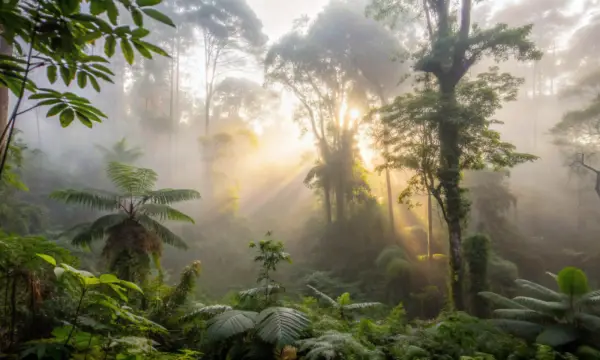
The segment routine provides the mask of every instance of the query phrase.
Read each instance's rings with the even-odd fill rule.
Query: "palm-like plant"
[[[102,211],[110,212],[91,223],[81,224],[72,229],[76,234],[72,240],[73,244],[86,247],[96,240],[106,240],[103,252],[110,270],[117,272],[120,277],[129,281],[144,279],[149,267],[150,255],[154,258],[156,265],[160,267],[159,261],[162,249],[162,243],[185,249],[187,247],[184,241],[159,222],[161,220],[184,221],[194,223],[193,218],[169,206],[172,203],[199,198],[200,194],[196,190],[180,189],[165,189],[153,190],[157,177],[157,173],[150,169],[139,168],[116,162],[110,162],[107,169],[107,174],[120,193],[95,190],[63,190],[52,192],[51,198],[70,204],[78,204]]]
[[[556,280],[560,291],[555,291],[541,285],[525,280],[519,279],[515,282],[520,288],[530,293],[532,297],[520,296],[510,299],[491,292],[482,292],[480,295],[501,307],[493,312],[500,319],[493,319],[494,323],[504,330],[520,337],[556,348],[576,348],[582,345],[593,345],[599,339],[594,337],[600,329],[600,313],[598,307],[600,303],[600,290],[589,292],[587,277],[579,268],[567,267],[560,271],[557,275],[551,274]]]
[[[107,148],[101,145],[96,145],[97,148],[102,152],[106,162],[108,163],[113,162],[119,162],[129,164],[133,163],[137,160],[143,156],[143,152],[141,148],[137,146],[129,147],[125,137],[113,144],[112,148]]]
[[[351,312],[369,309],[376,307],[383,305],[378,302],[372,302],[352,303],[350,298],[350,294],[347,292],[341,295],[335,300],[324,293],[313,287],[309,285],[307,285],[316,295],[330,306],[339,312],[340,318],[345,319]]]

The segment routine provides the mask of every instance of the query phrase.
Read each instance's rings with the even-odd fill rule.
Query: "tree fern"
[[[212,341],[221,341],[246,332],[254,328],[256,324],[256,320],[258,313],[249,311],[231,310],[220,314],[212,318],[208,322],[207,336]]]
[[[72,242],[80,246],[88,246],[92,241],[106,239],[103,254],[110,258],[111,271],[117,269],[111,267],[137,267],[135,271],[122,271],[121,274],[135,273],[142,277],[148,270],[150,256],[158,267],[162,248],[161,242],[184,250],[187,246],[183,240],[158,221],[165,220],[193,222],[193,218],[167,205],[175,202],[200,198],[199,194],[196,190],[178,189],[170,189],[156,190],[152,189],[157,179],[157,173],[150,169],[138,168],[130,165],[113,162],[108,164],[107,173],[116,186],[123,193],[117,194],[102,191],[62,190],[53,192],[50,197],[65,203],[74,203],[102,211],[109,211],[113,213],[102,216],[92,223],[79,226]]]
[[[304,313],[290,308],[280,307],[273,307],[263,310],[258,316],[257,321],[256,332],[257,336],[267,343],[274,344],[280,347],[287,345],[292,345],[296,340],[300,339],[303,333],[308,327],[310,322]]]
[[[329,360],[358,359],[372,360],[379,359],[383,359],[383,354],[376,350],[372,350],[362,344],[349,333],[342,333],[334,331],[329,331],[324,334],[316,338],[312,338],[298,341],[299,351],[305,354],[303,358],[307,360],[321,360],[325,359]]]

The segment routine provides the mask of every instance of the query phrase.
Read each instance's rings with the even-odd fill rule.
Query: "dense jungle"
[[[0,9],[0,359],[111,360],[176,359],[231,360],[503,360],[600,359],[600,0],[3,0]]]

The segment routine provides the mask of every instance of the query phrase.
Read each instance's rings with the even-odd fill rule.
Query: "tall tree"
[[[473,160],[498,160],[510,155],[510,151],[491,151],[491,159],[481,156],[471,157],[465,145],[482,141],[482,137],[489,133],[490,117],[504,98],[499,95],[491,104],[484,99],[476,106],[467,102],[479,96],[471,91],[504,92],[518,84],[507,74],[484,75],[459,90],[459,86],[473,65],[488,55],[500,61],[512,56],[520,60],[540,59],[541,54],[528,38],[532,25],[510,29],[506,24],[499,24],[489,29],[482,29],[472,24],[471,17],[474,5],[472,0],[463,0],[457,5],[451,0],[426,0],[422,3],[428,39],[426,46],[420,51],[414,65],[416,71],[425,74],[425,81],[433,81],[437,89],[431,88],[424,90],[422,100],[435,101],[426,106],[432,113],[423,124],[431,137],[431,143],[437,146],[437,158],[433,164],[432,174],[440,184],[435,184],[429,180],[428,185],[443,211],[448,230],[450,255],[451,275],[450,280],[453,304],[458,309],[464,309],[463,292],[463,268],[461,252],[462,233],[468,207],[462,197],[461,180],[461,170],[474,165]],[[384,18],[417,3],[413,1],[400,1],[389,7],[389,1],[376,0],[370,5],[376,18]],[[502,161],[508,166],[531,158],[519,156],[515,158],[510,156]],[[479,107],[486,104],[494,106],[490,108]],[[495,138],[487,136],[488,141]]]
[[[344,220],[348,200],[355,200],[370,196],[368,187],[361,173],[360,155],[356,143],[357,132],[364,125],[363,116],[369,109],[370,104],[378,102],[392,91],[396,69],[388,64],[393,64],[393,56],[401,49],[390,37],[386,37],[383,28],[345,5],[333,3],[322,12],[312,24],[305,19],[297,22],[294,29],[271,47],[267,55],[265,67],[267,81],[281,84],[295,95],[299,103],[295,116],[303,128],[309,130],[316,143],[319,159],[315,166],[306,177],[306,183],[323,190],[326,221],[332,223],[334,207],[337,220]],[[389,69],[388,78],[384,77],[385,69]],[[375,70],[379,65],[383,68]]]

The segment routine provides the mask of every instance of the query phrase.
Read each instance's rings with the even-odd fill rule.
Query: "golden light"
[[[351,109],[349,113],[350,117],[351,120],[355,120],[359,118],[360,115],[360,111],[356,109]]]

